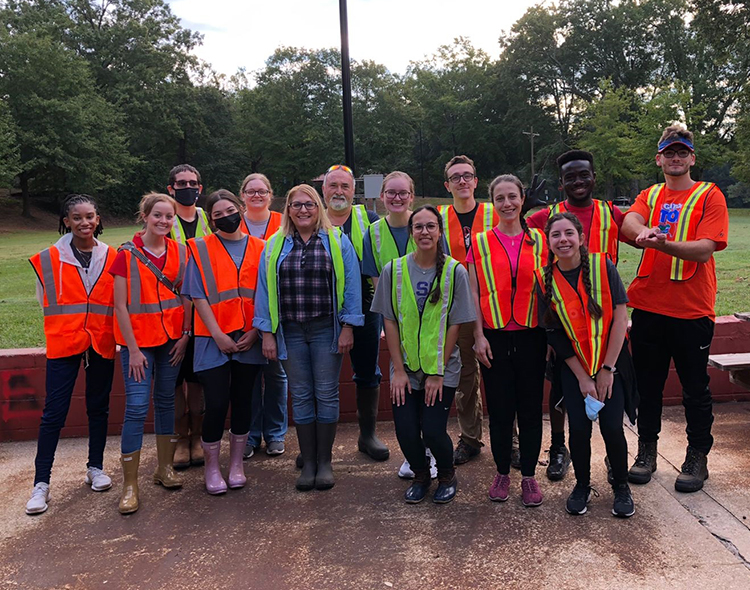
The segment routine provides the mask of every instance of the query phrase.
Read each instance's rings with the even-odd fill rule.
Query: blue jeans
[[[381,314],[370,311],[368,306],[368,310],[364,310],[365,322],[363,326],[355,327],[353,331],[354,339],[354,345],[350,351],[350,360],[354,374],[353,379],[357,387],[370,389],[379,387],[382,376],[378,362],[379,356],[381,328]]]
[[[255,383],[252,394],[252,420],[247,445],[255,447],[259,447],[263,438],[267,443],[276,441],[283,442],[288,428],[287,403],[287,376],[280,361],[271,361],[264,366]]]
[[[35,485],[40,482],[49,483],[51,471],[61,431],[65,423],[69,410],[73,391],[83,358],[86,375],[86,408],[89,425],[89,450],[87,467],[103,468],[103,455],[107,437],[109,402],[114,370],[114,360],[102,358],[92,347],[87,352],[63,358],[47,359],[46,368],[46,398],[40,426],[35,465]]]
[[[339,377],[343,355],[329,352],[333,336],[333,317],[323,317],[304,323],[288,321],[283,322],[283,327],[289,359],[282,362],[288,378],[288,387],[292,400],[293,415],[296,424],[306,424],[314,422],[327,423],[337,422],[339,417]]]
[[[148,413],[151,391],[153,382],[154,414],[155,430],[156,434],[174,434],[174,393],[176,381],[180,370],[180,365],[171,366],[169,353],[176,341],[169,341],[159,346],[140,349],[148,363],[145,372],[145,379],[139,382],[128,376],[129,354],[127,347],[121,348],[121,358],[126,395],[126,405],[121,442],[121,453],[127,454],[140,450],[142,445],[144,425]]]

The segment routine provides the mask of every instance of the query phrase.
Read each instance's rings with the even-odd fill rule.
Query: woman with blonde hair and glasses
[[[266,453],[271,456],[278,456],[285,452],[285,438],[288,428],[287,405],[287,376],[280,362],[276,360],[263,365],[262,374],[258,376],[252,391],[252,421],[244,455],[247,460],[259,449],[264,439],[266,444]],[[240,227],[241,232],[266,241],[278,230],[281,224],[282,214],[269,209],[274,196],[270,181],[263,173],[252,173],[245,177],[241,185],[240,192],[245,204],[245,210]]]
[[[288,377],[288,384],[303,464],[302,472],[295,485],[299,490],[330,489],[335,484],[331,464],[332,449],[339,415],[339,375],[343,356],[353,345],[352,327],[362,325],[360,268],[354,247],[346,236],[332,226],[317,192],[313,187],[303,184],[292,188],[287,194],[280,230],[269,239],[263,253],[258,278],[254,325],[261,331],[263,354],[270,360],[281,360]]]

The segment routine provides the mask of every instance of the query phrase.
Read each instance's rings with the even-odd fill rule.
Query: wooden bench
[[[731,354],[718,354],[709,356],[709,365],[730,372],[730,382],[746,389],[750,390],[750,353],[733,353]],[[740,320],[750,321],[750,312],[740,312],[733,315]]]

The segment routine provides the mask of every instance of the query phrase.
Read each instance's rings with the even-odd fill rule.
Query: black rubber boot
[[[438,486],[434,494],[433,499],[433,503],[443,504],[451,502],[454,498],[457,492],[458,483],[455,473],[455,469],[443,470],[438,469]]]
[[[301,454],[304,459],[304,464],[302,468],[302,472],[296,482],[296,488],[301,491],[307,491],[311,490],[315,487],[317,470],[317,433],[316,422],[306,424],[297,424],[296,427]]]
[[[331,462],[332,462],[332,447],[335,439],[337,423],[324,423],[316,422],[317,444],[317,473],[315,477],[315,488],[319,490],[326,490],[332,488],[335,483]],[[308,462],[307,456],[303,455],[304,464],[303,472]]]
[[[406,503],[413,504],[419,503],[424,500],[431,485],[430,467],[426,468],[428,469],[414,471],[414,480],[410,487],[405,491],[405,499]]]
[[[297,469],[302,469],[304,461],[301,453],[299,453],[296,457],[295,461],[295,465]]]
[[[357,413],[360,431],[358,442],[358,450],[366,454],[376,461],[383,461],[389,459],[389,450],[377,437],[375,433],[377,419],[380,388],[363,388],[357,387],[356,393]]]

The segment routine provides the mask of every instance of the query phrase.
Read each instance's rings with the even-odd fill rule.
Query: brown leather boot
[[[188,414],[184,413],[180,416],[176,415],[175,422],[175,431],[179,438],[175,450],[173,464],[175,469],[186,469],[190,467],[191,461],[191,455],[190,450],[191,440],[189,434],[189,418]]]
[[[153,477],[154,483],[160,484],[166,488],[180,488],[183,484],[182,479],[173,471],[173,458],[178,438],[174,435],[156,435],[158,465]]]
[[[204,453],[202,443],[202,432],[203,414],[194,415],[191,412],[190,417],[190,463],[194,466],[200,466],[204,465]]]
[[[123,471],[123,488],[119,505],[119,512],[122,514],[128,514],[136,512],[139,507],[138,472],[140,457],[140,450],[131,453],[121,455],[121,463]]]

